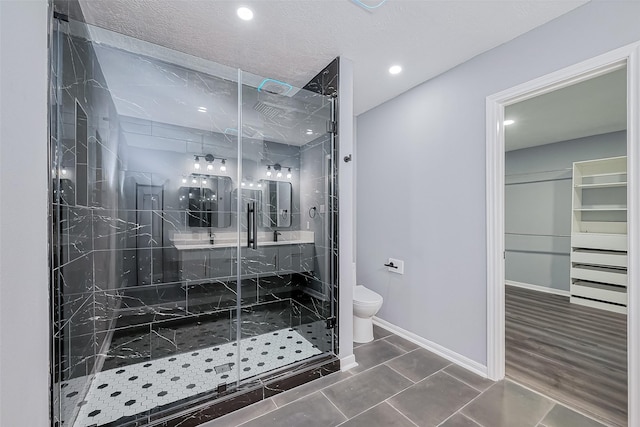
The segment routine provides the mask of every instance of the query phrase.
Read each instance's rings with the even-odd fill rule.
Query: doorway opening
[[[640,44],[636,43],[493,95],[487,98],[487,252],[488,256],[487,283],[487,317],[488,321],[487,348],[487,372],[490,379],[497,380],[505,377],[505,251],[505,140],[505,111],[509,106],[619,70],[626,66],[627,122],[626,142],[627,158],[626,162],[628,186],[626,190],[627,204],[626,221],[628,225],[628,252],[635,255],[640,247],[640,215],[638,191],[640,158],[639,154],[638,83],[640,79],[637,60]],[[627,402],[635,402],[640,395],[639,331],[638,310],[640,303],[638,288],[640,263],[632,256],[628,256],[627,277],[627,343],[628,347],[627,368]],[[640,420],[640,411],[629,404],[627,425],[636,425]],[[605,395],[607,390],[600,390]]]

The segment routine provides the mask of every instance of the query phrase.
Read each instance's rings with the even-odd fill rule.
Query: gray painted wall
[[[505,190],[505,245],[506,251],[505,270],[506,280],[541,286],[559,290],[569,291],[571,214],[572,192],[572,162],[626,155],[626,132],[622,131],[507,152],[505,159],[506,185]]]
[[[28,1],[0,1],[0,301],[0,427],[27,425],[42,427],[49,425],[49,331],[48,283],[47,170],[47,0]]]
[[[359,116],[357,120],[358,137],[357,202],[357,280],[384,296],[384,304],[378,314],[382,319],[486,366],[486,317],[485,102],[487,96],[630,43],[640,40],[640,27],[636,24],[640,11],[640,2],[593,1],[575,10],[473,59]],[[383,264],[390,256],[405,261],[405,275],[390,274]]]

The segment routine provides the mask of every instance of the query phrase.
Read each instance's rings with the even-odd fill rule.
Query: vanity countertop
[[[189,250],[194,250],[226,248],[236,248],[238,243],[234,233],[225,233],[221,236],[214,232],[214,244],[209,243],[209,235],[205,233],[194,234],[176,234],[172,240],[176,249],[180,251]],[[258,248],[262,246],[277,246],[307,244],[314,244],[314,232],[308,231],[282,231],[277,241],[273,241],[273,232],[262,232],[258,233]],[[241,240],[243,247],[245,247],[247,239],[246,233],[242,233]]]

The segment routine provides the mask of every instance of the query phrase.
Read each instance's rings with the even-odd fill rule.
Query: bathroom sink
[[[172,241],[177,250],[183,250],[209,249],[224,248],[231,248],[237,246],[237,234],[232,232],[222,232],[213,234],[213,245],[210,241],[210,236],[206,233],[195,233],[175,234]],[[263,246],[273,246],[288,245],[309,244],[314,243],[314,232],[308,231],[281,231],[277,241],[273,240],[273,232],[258,232],[258,247]],[[244,232],[241,238],[243,245],[248,241]]]

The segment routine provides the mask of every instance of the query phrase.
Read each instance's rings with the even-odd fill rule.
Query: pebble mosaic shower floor
[[[239,344],[241,361],[239,371],[236,366],[238,362],[238,343],[228,343],[130,365],[100,372],[93,376],[86,396],[81,400],[83,393],[82,387],[87,383],[86,378],[75,378],[61,384],[64,404],[73,406],[74,412],[78,411],[74,427],[101,426],[125,417],[134,415],[215,389],[222,383],[231,385],[238,380],[238,370],[241,380],[321,354],[317,346],[302,336],[307,334],[316,336],[316,325],[309,324],[296,328],[288,328],[241,340]]]

